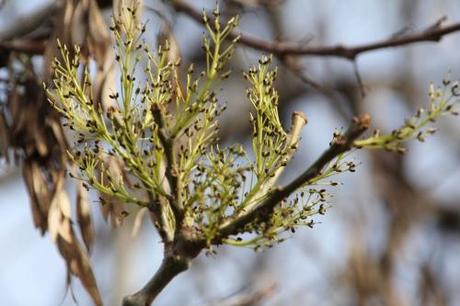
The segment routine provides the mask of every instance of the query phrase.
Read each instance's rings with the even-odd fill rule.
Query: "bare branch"
[[[231,295],[231,296],[217,301],[206,304],[205,306],[247,306],[256,305],[269,297],[273,294],[276,289],[276,283],[272,283],[257,289],[252,288],[246,289]]]
[[[348,46],[340,44],[331,46],[313,46],[303,43],[264,40],[251,35],[239,32],[234,32],[227,37],[231,40],[238,36],[240,37],[239,43],[258,50],[279,55],[294,55],[327,56],[336,57],[353,60],[359,55],[363,53],[380,49],[396,47],[422,42],[436,42],[441,40],[443,36],[460,31],[460,22],[452,24],[448,26],[442,26],[441,22],[438,21],[426,29],[422,31],[395,36],[385,39],[365,44],[353,46]],[[188,3],[178,0],[170,1],[177,12],[182,12],[201,23],[201,13]]]
[[[149,306],[160,292],[167,286],[172,279],[182,272],[187,270],[189,266],[189,261],[183,259],[177,258],[170,256],[165,256],[165,257],[158,270],[152,278],[141,290],[134,294],[126,297],[123,300],[122,306]]]
[[[15,51],[33,55],[36,54],[43,54],[45,50],[46,46],[46,40],[38,40],[16,39],[18,40],[6,41],[0,41],[0,53],[3,51]]]

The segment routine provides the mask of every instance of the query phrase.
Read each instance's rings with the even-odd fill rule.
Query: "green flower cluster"
[[[218,81],[229,77],[225,65],[233,54],[238,38],[228,41],[229,36],[237,25],[238,19],[233,17],[222,26],[219,11],[215,11],[212,17],[202,16],[208,33],[202,41],[207,66],[197,74],[192,63],[181,78],[180,61],[169,57],[170,46],[167,42],[154,54],[141,39],[145,27],[136,22],[136,9],[130,9],[128,15],[115,21],[111,28],[115,38],[116,59],[120,72],[120,91],[111,93],[112,105],[104,105],[93,96],[91,75],[87,68],[80,68],[78,47],[72,50],[59,44],[61,58],[54,61],[54,84],[47,89],[50,102],[63,117],[65,125],[75,132],[76,142],[68,156],[80,169],[72,176],[84,181],[85,185],[122,202],[149,208],[153,215],[155,224],[165,243],[176,241],[178,235],[187,236],[188,241],[203,241],[203,247],[210,248],[221,243],[259,248],[283,240],[299,226],[314,227],[313,215],[325,213],[330,195],[323,185],[334,186],[339,184],[329,178],[345,171],[355,172],[356,164],[345,157],[350,148],[378,148],[403,152],[402,142],[412,138],[422,139],[436,131],[426,126],[445,113],[454,113],[453,104],[458,96],[458,84],[445,83],[449,93],[433,87],[430,93],[431,101],[428,111],[421,110],[401,127],[388,135],[377,133],[366,139],[356,140],[350,145],[341,133],[336,133],[330,145],[338,148],[338,156],[326,154],[320,168],[307,171],[308,180],[299,184],[295,183],[287,195],[278,195],[277,181],[296,152],[301,130],[308,120],[300,113],[294,112],[290,129],[284,130],[278,115],[279,94],[274,87],[277,71],[270,69],[271,57],[262,57],[257,67],[253,67],[244,76],[250,85],[246,95],[255,110],[249,115],[252,126],[252,148],[254,160],[250,159],[242,147],[238,145],[223,149],[218,146],[217,131],[217,117],[226,109],[219,104],[213,88]],[[111,169],[108,161],[115,159],[122,164],[122,172]],[[369,120],[366,116],[359,124],[356,137],[366,129]],[[276,204],[269,203],[275,193]],[[140,75],[146,76],[142,81],[135,80]],[[146,63],[146,68],[140,69],[143,59]]]

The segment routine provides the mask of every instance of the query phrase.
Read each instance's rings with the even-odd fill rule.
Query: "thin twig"
[[[261,302],[266,299],[274,293],[276,289],[276,283],[272,283],[257,289],[251,288],[247,288],[236,293],[226,298],[220,299],[214,302],[208,303],[204,306],[248,306],[255,305]]]
[[[356,59],[352,61],[353,66],[353,70],[356,80],[358,84],[359,89],[361,96],[362,99],[364,99],[366,95],[366,91],[365,86],[362,79],[359,69],[358,64]]]
[[[327,90],[325,87],[307,75],[303,70],[298,64],[295,57],[287,55],[283,56],[278,56],[278,58],[283,65],[297,77],[304,83],[314,89],[324,94],[324,95],[328,95]]]

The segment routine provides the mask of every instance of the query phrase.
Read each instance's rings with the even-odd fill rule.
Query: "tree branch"
[[[323,56],[338,57],[354,61],[359,54],[386,48],[398,47],[421,42],[436,42],[441,40],[445,36],[460,31],[460,21],[447,26],[442,26],[442,20],[435,23],[424,30],[400,35],[364,44],[352,46],[348,46],[340,44],[329,46],[312,46],[306,43],[283,41],[271,41],[262,39],[245,33],[234,31],[227,37],[230,41],[239,36],[239,43],[248,47],[280,56],[288,55],[309,56]],[[9,42],[0,42],[0,49],[19,51],[32,54],[41,54],[44,50],[44,46],[41,41],[40,43],[23,40],[17,40]],[[202,22],[202,15],[200,11],[196,9],[191,5],[181,0],[170,1],[175,10],[183,13],[200,23]]]
[[[188,269],[190,264],[190,259],[173,256],[165,256],[161,265],[155,274],[151,279],[141,290],[134,294],[128,296],[123,299],[122,306],[150,306],[153,301],[164,288],[171,282],[174,277]]]
[[[271,213],[276,205],[303,185],[319,175],[326,164],[342,153],[350,150],[353,146],[354,141],[370,126],[370,115],[366,114],[359,117],[353,118],[352,123],[346,132],[333,142],[331,146],[303,173],[296,178],[290,183],[284,187],[273,190],[262,203],[250,211],[227,224],[223,225],[220,230],[220,236],[218,239],[226,238],[230,235],[237,234],[246,225],[253,221],[259,215],[263,213]]]
[[[0,41],[0,53],[6,51],[15,51],[33,55],[36,54],[43,54],[45,50],[46,44],[46,40],[38,40],[18,39],[8,41]]]
[[[422,31],[396,36],[370,43],[353,46],[347,46],[339,44],[332,46],[311,46],[307,44],[301,43],[282,41],[269,41],[247,34],[240,32],[233,32],[227,38],[231,40],[238,36],[240,37],[239,43],[258,50],[274,54],[278,56],[287,55],[331,56],[353,60],[360,54],[371,51],[386,48],[397,47],[420,42],[438,42],[443,36],[460,31],[460,22],[452,24],[448,26],[442,26],[441,20]],[[191,5],[180,0],[170,1],[175,10],[184,13],[200,23],[202,22],[202,14]]]

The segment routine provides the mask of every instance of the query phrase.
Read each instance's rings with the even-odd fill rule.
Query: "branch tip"
[[[300,111],[294,111],[292,114],[292,118],[291,118],[293,125],[294,125],[296,121],[300,120],[300,119],[304,121],[302,125],[306,125],[308,122],[307,116],[302,112]]]
[[[306,116],[305,116],[303,112],[294,111],[292,115],[291,120],[291,129],[289,134],[291,138],[290,143],[292,145],[298,142],[302,128],[306,125],[308,121]]]

